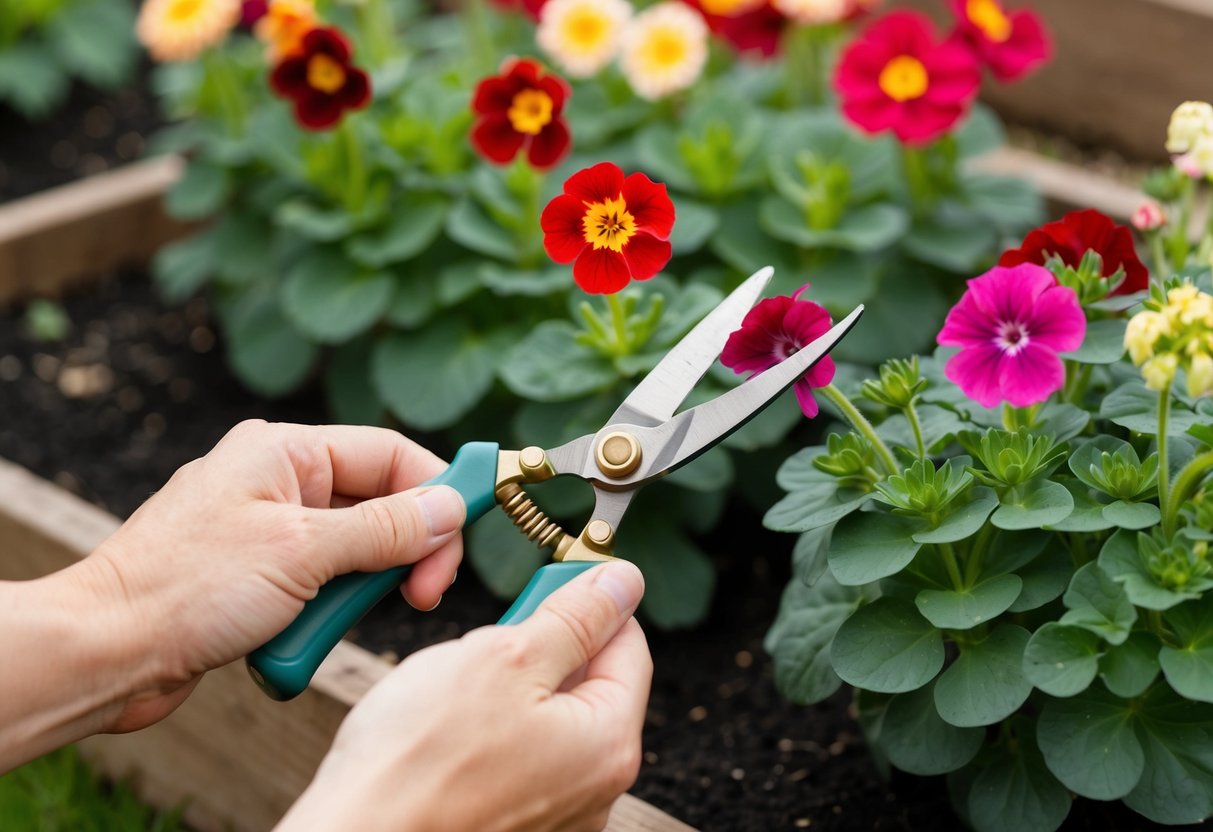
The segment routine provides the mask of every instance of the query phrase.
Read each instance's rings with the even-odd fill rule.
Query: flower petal
[[[802,411],[807,418],[812,419],[816,417],[819,413],[819,406],[813,394],[813,386],[805,379],[800,379],[793,385],[796,399]]]
[[[1075,291],[1068,286],[1054,286],[1043,293],[1036,299],[1029,327],[1031,342],[1060,353],[1078,349],[1082,344],[1086,333],[1087,321]]]
[[[1003,398],[1015,407],[1026,407],[1043,402],[1053,393],[1061,389],[1065,382],[1064,362],[1051,349],[1034,343],[1030,343],[1013,356],[1005,355],[998,374]]]
[[[301,56],[293,56],[282,61],[270,72],[269,81],[272,90],[280,96],[292,98],[300,94],[308,92],[310,88],[307,82],[307,59]]]
[[[991,343],[967,347],[949,359],[945,366],[945,374],[947,378],[961,387],[963,393],[969,398],[988,408],[996,406],[1001,400],[1001,391],[999,379],[1004,352]]]
[[[622,254],[632,278],[638,280],[646,280],[657,274],[670,261],[672,254],[671,244],[667,241],[659,239],[643,232],[637,232],[623,248]]]
[[[611,294],[619,291],[627,286],[630,278],[629,271],[623,256],[608,248],[596,249],[586,246],[576,261],[573,270],[574,281],[586,292],[592,294]]]
[[[525,136],[515,130],[507,118],[499,116],[485,118],[475,125],[470,135],[470,139],[478,151],[491,161],[501,164],[505,164],[511,161],[522,147]]]
[[[587,246],[583,230],[584,204],[579,200],[569,195],[559,195],[548,204],[542,213],[540,222],[544,235],[544,246],[547,253],[555,262],[563,264],[571,262],[577,258]]]
[[[295,101],[295,113],[297,121],[306,129],[315,130],[324,130],[340,122],[343,110],[336,96],[315,92],[296,96]]]
[[[624,180],[623,171],[612,162],[600,162],[573,175],[563,184],[565,193],[585,203],[593,203],[618,198],[621,192]]]
[[[338,94],[342,106],[348,109],[360,109],[368,105],[371,99],[371,90],[369,76],[362,70],[352,67],[346,67],[346,81]]]
[[[625,178],[620,189],[628,211],[632,214],[638,229],[662,240],[668,239],[675,221],[675,208],[669,197],[666,184],[652,182],[644,173],[633,173]]]
[[[551,168],[563,158],[570,148],[571,144],[571,136],[567,125],[563,119],[555,119],[548,124],[538,135],[534,136],[528,149],[528,160],[532,166],[541,170]]]

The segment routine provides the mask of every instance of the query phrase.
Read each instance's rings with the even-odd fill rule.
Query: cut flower
[[[1008,12],[998,0],[951,0],[957,23],[955,37],[970,48],[1001,82],[1013,81],[1023,77],[1048,60],[1052,53],[1052,46],[1042,21],[1035,12],[1025,9]]]
[[[153,59],[163,62],[189,61],[195,59],[205,50],[222,42],[228,34],[241,20],[242,6],[240,0],[147,0],[141,6],[136,24],[136,34],[139,40],[148,50]]]
[[[1103,277],[1111,277],[1120,269],[1124,269],[1125,279],[1111,294],[1120,295],[1146,290],[1150,274],[1137,255],[1131,232],[1126,226],[1117,225],[1108,217],[1095,210],[1088,209],[1069,213],[1060,220],[1045,225],[1028,233],[1020,247],[1003,253],[999,261],[999,266],[1013,266],[1025,263],[1045,265],[1051,256],[1057,256],[1066,266],[1078,268],[1087,252],[1094,251],[1103,259]]]
[[[867,133],[874,134],[890,130],[905,144],[924,145],[946,133],[968,112],[980,86],[980,72],[974,56],[957,42],[938,43],[929,19],[918,13],[902,11],[890,14],[869,27],[843,53],[834,78],[834,86],[842,101],[842,111],[850,121]]]
[[[471,140],[478,152],[491,161],[500,164],[508,163],[525,147],[528,161],[536,168],[546,169],[555,165],[565,156],[571,145],[570,131],[563,115],[564,105],[571,92],[566,82],[557,76],[545,73],[536,61],[529,59],[507,61],[501,74],[484,79],[477,87],[472,102],[472,108],[479,118],[472,128]]]
[[[1074,289],[1058,285],[1056,278],[1043,267],[1028,263],[1009,268],[999,266],[968,282],[968,291],[949,313],[937,340],[940,345],[961,347],[961,351],[948,360],[944,373],[971,399],[988,408],[1005,401],[1019,408],[1041,403],[1065,384],[1065,368],[1059,354],[1080,348],[1086,333],[1086,318]]]
[[[541,217],[545,249],[555,262],[563,264],[574,262],[573,278],[584,291],[595,294],[609,294],[622,290],[631,279],[646,280],[657,274],[669,261],[672,251],[668,241],[675,219],[675,210],[664,184],[655,183],[641,172],[625,176],[619,167],[609,162],[603,162],[574,174],[565,182],[563,192],[548,204]]]
[[[288,57],[276,66],[270,75],[270,84],[276,95],[293,100],[296,120],[305,129],[322,130],[337,124],[346,110],[359,109],[367,105],[371,97],[369,77],[364,71],[352,65],[349,45],[341,33],[331,26],[311,29],[303,38],[300,53]]]
[[[600,71],[617,55],[623,31],[632,14],[632,5],[626,0],[550,0],[542,8],[536,34],[536,41],[541,50],[550,57],[570,76],[576,78],[588,78]]]
[[[721,362],[738,374],[750,373],[752,377],[778,364],[827,332],[833,326],[828,310],[813,302],[800,299],[800,295],[809,288],[807,284],[790,296],[782,296],[761,300],[744,318],[741,327],[731,334],[721,354]],[[833,359],[827,355],[809,369],[794,385],[795,396],[805,417],[814,418],[819,414],[819,407],[812,389],[826,386],[833,380],[836,369]]]
[[[620,54],[620,68],[631,87],[642,98],[654,100],[689,87],[699,78],[708,57],[708,28],[701,14],[684,4],[667,0],[640,13],[625,29]]]

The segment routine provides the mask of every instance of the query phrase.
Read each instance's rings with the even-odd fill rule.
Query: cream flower
[[[773,7],[787,17],[801,24],[817,25],[837,22],[847,16],[852,11],[850,0],[771,0]]]
[[[1213,105],[1202,101],[1189,101],[1182,104],[1173,112],[1168,129],[1168,135],[1166,145],[1168,152],[1175,154],[1184,154],[1193,149],[1199,138],[1213,136]]]
[[[146,0],[141,7],[136,25],[136,35],[155,60],[163,62],[195,60],[204,50],[222,42],[241,19],[241,0]]]
[[[595,75],[617,55],[623,31],[632,14],[632,5],[626,0],[550,0],[542,8],[536,34],[537,45],[571,77],[584,78]]]
[[[1154,346],[1160,337],[1171,334],[1171,326],[1166,316],[1158,312],[1144,310],[1131,318],[1126,329],[1124,343],[1134,364],[1140,365],[1154,355]]]
[[[1188,394],[1193,397],[1207,396],[1213,393],[1213,358],[1204,353],[1198,353],[1192,357],[1187,372]]]
[[[678,2],[664,2],[647,9],[636,17],[625,31],[620,57],[620,67],[633,90],[644,99],[654,100],[689,87],[699,78],[708,57],[708,28],[702,16],[689,6]]]
[[[1166,388],[1173,380],[1179,365],[1177,356],[1171,353],[1167,353],[1153,357],[1142,366],[1142,374],[1147,387],[1153,390],[1160,391]]]

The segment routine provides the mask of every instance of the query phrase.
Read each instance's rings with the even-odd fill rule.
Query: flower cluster
[[[1167,390],[1181,369],[1186,373],[1188,394],[1193,397],[1213,395],[1213,297],[1190,284],[1182,284],[1166,292],[1165,301],[1148,303],[1150,307],[1131,317],[1123,340],[1133,363],[1141,367],[1147,386],[1155,390]]]
[[[1166,150],[1175,156],[1174,162],[1177,169],[1193,178],[1213,178],[1213,105],[1203,101],[1190,101],[1182,104],[1173,112],[1168,128]]]

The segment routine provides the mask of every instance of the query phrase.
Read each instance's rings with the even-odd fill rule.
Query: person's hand
[[[417,830],[432,832],[527,832],[602,830],[612,802],[634,782],[640,763],[640,739],[653,667],[644,636],[632,615],[644,590],[640,571],[628,563],[616,562],[588,571],[553,594],[529,619],[518,625],[487,627],[412,655],[370,691],[348,715],[310,787],[283,820],[278,832],[316,829]]]
[[[365,427],[326,427],[248,422],[236,426],[208,455],[185,466],[71,575],[108,608],[120,606],[136,620],[116,637],[128,642],[131,661],[141,669],[123,701],[111,705],[102,730],[130,731],[157,721],[183,701],[203,673],[246,655],[284,629],[322,585],[340,573],[380,570],[416,561],[404,589],[405,597],[417,608],[432,609],[452,581],[462,556],[461,527],[466,512],[460,494],[446,486],[407,491],[443,471],[445,463],[393,430]]]

